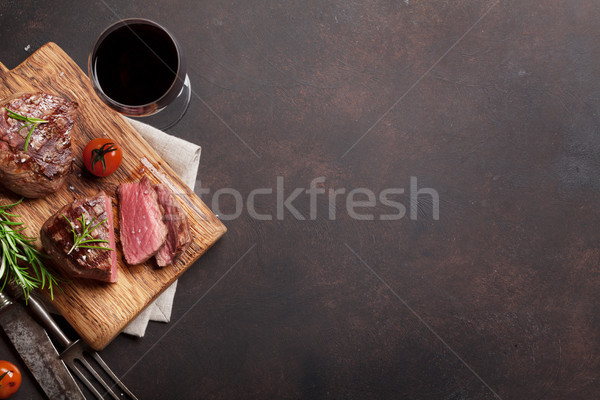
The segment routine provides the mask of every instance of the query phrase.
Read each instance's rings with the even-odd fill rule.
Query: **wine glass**
[[[89,57],[88,64],[88,72],[94,89],[99,97],[110,107],[123,114],[160,129],[167,129],[173,126],[183,117],[190,103],[191,88],[186,69],[185,60],[180,44],[169,31],[157,23],[150,20],[138,18],[129,18],[117,22],[107,28],[98,38]]]

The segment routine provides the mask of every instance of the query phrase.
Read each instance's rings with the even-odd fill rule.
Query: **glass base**
[[[183,117],[187,110],[190,103],[191,95],[191,87],[188,75],[186,74],[183,86],[179,94],[172,103],[152,115],[139,117],[129,116],[130,118],[147,124],[161,130],[166,130],[172,127]]]

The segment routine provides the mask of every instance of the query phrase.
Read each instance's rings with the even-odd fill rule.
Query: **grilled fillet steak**
[[[36,198],[45,196],[58,190],[65,182],[67,176],[72,169],[71,137],[70,133],[73,126],[78,105],[74,102],[46,93],[27,93],[0,102],[0,181],[9,189],[25,197]],[[25,117],[35,117],[49,122],[36,126],[31,136],[27,152],[24,151],[25,141],[30,129],[25,122],[9,117],[6,108]]]
[[[91,236],[96,239],[108,240],[110,243],[91,243],[93,245],[115,249],[115,242],[113,224],[112,200],[101,190],[93,197],[78,199],[62,208],[43,224],[40,234],[44,249],[50,255],[55,266],[69,276],[73,278],[86,278],[109,282],[117,282],[117,268],[116,251],[112,250],[92,249],[80,247],[74,249],[71,254],[67,254],[73,245],[73,233],[68,221],[62,216],[67,217],[74,226],[77,234],[81,234],[82,230],[81,223],[77,219],[83,215],[88,224],[93,218],[95,225],[107,219],[91,232]]]
[[[163,218],[167,226],[168,231],[166,242],[159,250],[155,257],[158,266],[163,267],[172,264],[177,257],[185,251],[191,240],[188,221],[187,217],[179,205],[170,189],[164,185],[156,185],[155,187],[158,197],[158,201],[164,212]]]
[[[167,227],[163,220],[163,213],[159,205],[156,190],[145,175],[138,183],[126,183],[120,184],[117,190],[119,199],[120,238],[126,262],[130,265],[136,265],[146,261],[156,254],[165,242],[167,235]]]

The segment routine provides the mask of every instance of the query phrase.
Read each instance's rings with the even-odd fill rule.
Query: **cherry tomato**
[[[7,361],[0,360],[0,376],[6,373],[0,381],[0,399],[6,399],[16,393],[20,386],[22,378],[19,369],[13,364]]]
[[[94,175],[100,177],[104,177],[109,175],[116,171],[120,165],[122,160],[122,151],[120,146],[114,141],[108,138],[96,138],[89,142],[84,149],[83,154],[83,158],[84,164],[87,170]]]

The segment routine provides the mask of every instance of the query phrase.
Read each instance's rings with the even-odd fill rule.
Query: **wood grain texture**
[[[123,255],[118,240],[118,212],[114,211],[119,271],[118,283],[111,284],[79,279],[60,286],[64,290],[55,292],[54,304],[87,344],[98,350],[103,348],[136,316],[226,232],[226,228],[121,115],[105,106],[96,96],[87,77],[68,55],[54,43],[47,43],[16,68],[9,71],[0,63],[0,99],[17,92],[44,91],[75,101],[79,104],[79,111],[72,134],[72,142],[75,166],[64,187],[56,193],[41,199],[28,199],[14,209],[28,227],[27,234],[37,236],[44,221],[61,207],[77,198],[94,194],[101,189],[113,198],[113,207],[117,206],[116,189],[120,183],[138,181],[144,173],[155,183],[162,182],[173,190],[190,220],[192,244],[173,266],[158,269],[153,260],[143,264],[131,267],[125,265]],[[124,154],[122,166],[114,174],[106,178],[98,179],[86,173],[80,155],[86,143],[93,138],[107,135],[122,145]],[[3,204],[17,200],[18,196],[0,187],[0,200]],[[37,245],[41,248],[39,239]]]

